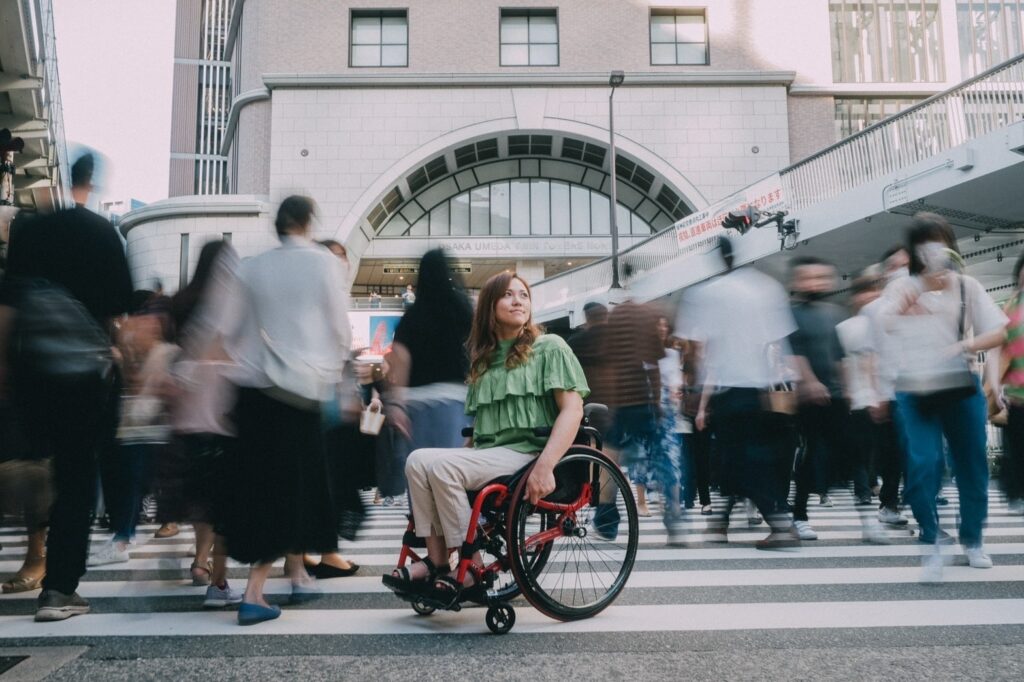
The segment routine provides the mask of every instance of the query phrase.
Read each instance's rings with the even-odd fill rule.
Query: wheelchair
[[[486,607],[486,627],[494,634],[506,634],[513,629],[517,616],[511,601],[521,595],[531,606],[552,619],[567,621],[588,619],[611,605],[624,588],[632,570],[638,546],[638,517],[631,487],[618,465],[601,452],[601,435],[590,423],[595,412],[608,410],[601,404],[586,405],[583,421],[573,444],[553,468],[557,489],[534,505],[523,498],[532,463],[511,475],[492,480],[480,490],[467,492],[472,510],[467,535],[461,548],[452,552],[448,565],[460,586],[471,573],[475,583],[441,600],[430,582],[408,584],[385,574],[382,582],[423,617],[440,610],[459,611],[466,602]],[[417,551],[426,547],[422,538],[416,537],[411,513],[396,567],[422,560]],[[550,436],[551,428],[536,429],[537,436]],[[474,553],[480,552],[482,563],[474,561]],[[471,436],[473,429],[465,429],[462,435]]]

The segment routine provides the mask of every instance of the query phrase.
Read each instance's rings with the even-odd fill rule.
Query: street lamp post
[[[610,222],[612,257],[612,266],[613,270],[611,288],[616,289],[621,288],[619,277],[618,235],[617,222],[616,159],[615,135],[614,130],[614,96],[616,88],[624,82],[624,71],[611,71],[609,83],[611,89],[609,97],[610,171]]]

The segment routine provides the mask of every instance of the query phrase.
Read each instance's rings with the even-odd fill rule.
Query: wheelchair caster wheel
[[[421,601],[414,601],[411,605],[413,610],[420,616],[428,616],[432,614],[436,611],[435,607],[427,605]]]
[[[488,608],[485,619],[487,626],[491,632],[497,635],[507,634],[513,628],[516,618],[514,608],[507,604],[499,604]]]

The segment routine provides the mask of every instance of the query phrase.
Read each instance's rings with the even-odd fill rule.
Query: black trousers
[[[855,495],[867,495],[875,473],[881,476],[882,484],[879,495],[880,507],[895,510],[899,507],[899,489],[903,466],[902,462],[903,454],[896,425],[891,413],[885,422],[876,423],[866,410],[852,410],[850,418],[850,444],[855,467],[853,473]],[[891,403],[891,408],[895,410],[895,403]]]
[[[711,505],[710,490],[712,475],[712,454],[711,429],[698,430],[694,426],[694,432],[685,437],[686,444],[684,456],[691,459],[692,465],[691,469],[696,495],[701,506]],[[690,498],[684,502],[693,502],[692,488]]]
[[[81,577],[85,573],[90,531],[96,499],[97,461],[97,447],[105,435],[106,424],[103,419],[109,394],[109,381],[98,377],[74,379],[60,379],[37,377],[22,377],[15,384],[16,402],[20,407],[26,434],[33,448],[52,457],[54,493],[47,544],[46,571],[43,588],[70,594],[76,591]]]
[[[850,458],[848,436],[848,407],[845,401],[834,399],[828,405],[801,405],[799,419],[805,441],[803,457],[796,467],[796,490],[794,504],[794,520],[807,521],[807,504],[810,494],[826,495],[835,475]]]
[[[1003,432],[1004,453],[1002,457],[1000,482],[1006,496],[1010,501],[1024,499],[1024,406],[1011,404],[1009,408],[1008,423]]]
[[[774,529],[784,528],[790,526],[788,516],[779,512],[777,471],[778,449],[773,441],[773,431],[763,408],[763,392],[753,388],[729,388],[713,396],[710,406],[718,461],[718,478],[722,495],[749,498]]]

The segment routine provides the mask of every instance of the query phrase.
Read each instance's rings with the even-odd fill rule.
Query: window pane
[[[511,221],[511,234],[516,235],[530,235],[530,207],[529,180],[512,180],[511,185],[511,201],[510,205]]]
[[[524,16],[518,17],[503,17],[501,20],[501,34],[500,41],[503,43],[526,43],[529,41],[528,22],[528,17]]]
[[[430,213],[430,234],[433,236],[448,236],[450,233],[450,228],[449,203],[445,201],[433,209]]]
[[[470,194],[471,206],[471,234],[476,235],[486,235],[490,233],[490,220],[489,191],[488,187],[484,186],[473,189]]]
[[[526,45],[502,45],[501,50],[501,64],[505,66],[516,65],[529,65],[529,47]]]
[[[352,44],[372,44],[381,42],[381,19],[376,17],[353,17],[352,22]]]
[[[555,16],[535,16],[529,18],[529,42],[534,43],[557,43],[557,20]]]
[[[409,231],[409,236],[427,236],[429,231],[428,227],[429,214],[425,214],[415,222]]]
[[[558,61],[558,45],[529,45],[529,61],[530,65],[557,65]]]
[[[675,19],[673,16],[659,15],[651,15],[651,41],[657,43],[662,42],[675,42]]]
[[[543,180],[533,180],[531,184],[531,233],[545,235],[550,234],[551,230],[550,225],[550,202],[549,189],[550,185],[549,181]]]
[[[382,55],[382,66],[407,66],[407,46],[403,45],[385,45],[381,47]]]
[[[591,212],[592,234],[597,235],[610,235],[609,222],[609,199],[605,196],[592,191],[591,196]]]
[[[678,42],[704,42],[705,38],[705,30],[704,17],[697,15],[681,15],[676,17],[676,37]]]
[[[676,64],[676,45],[673,43],[651,45],[652,64]]]
[[[707,64],[706,53],[706,49],[704,44],[677,44],[677,64]]]
[[[552,182],[550,186],[551,198],[551,233],[554,235],[566,235],[570,234],[570,198],[569,185],[558,182]]]
[[[510,231],[509,194],[509,182],[500,182],[490,185],[491,215],[491,234],[498,235],[508,235]]]
[[[380,47],[376,45],[368,46],[364,46],[352,45],[352,62],[353,66],[380,66]]]
[[[407,36],[407,20],[403,17],[384,17],[382,20],[382,43],[403,44],[408,43]]]
[[[619,235],[629,235],[631,231],[631,213],[628,208],[618,203],[616,205],[616,225]]]
[[[452,236],[464,236],[469,234],[469,219],[470,205],[468,193],[464,193],[454,197],[451,201],[451,218],[450,220]]]
[[[590,233],[590,192],[585,188],[578,186],[571,186],[571,219],[572,223],[571,230],[572,234],[577,235],[586,235]]]

